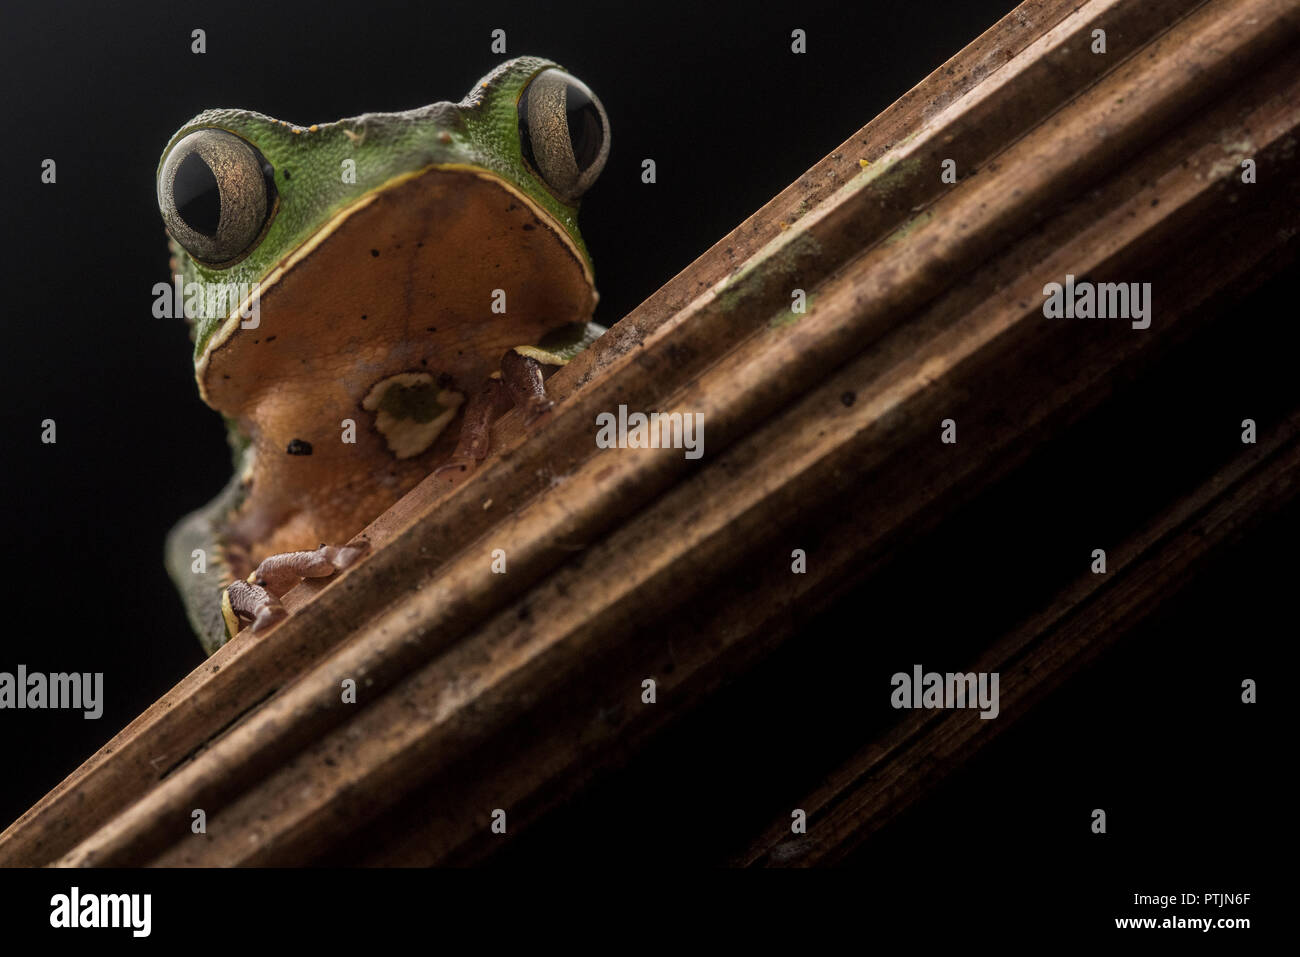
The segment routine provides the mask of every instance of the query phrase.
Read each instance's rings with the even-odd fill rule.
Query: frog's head
[[[492,306],[498,289],[508,293],[508,312],[515,323],[544,322],[551,327],[590,318],[596,299],[589,258],[575,221],[579,199],[600,173],[609,150],[609,127],[602,105],[585,85],[548,60],[524,57],[501,64],[458,103],[441,102],[408,112],[369,114],[305,129],[246,110],[209,110],[184,125],[168,142],[157,171],[157,195],[194,326],[196,372],[204,399],[233,418],[246,414],[251,396],[292,378],[323,383],[353,376],[346,389],[354,398],[367,390],[365,379],[395,368],[433,368],[445,351],[490,355],[523,342],[529,328],[504,330]],[[223,309],[196,309],[190,289],[227,290],[257,289],[259,318],[253,326],[247,302],[227,302]]]

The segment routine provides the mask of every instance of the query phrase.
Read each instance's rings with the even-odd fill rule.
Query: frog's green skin
[[[194,259],[171,220],[173,270],[186,283],[262,285],[260,326],[241,329],[238,311],[192,318],[196,375],[202,397],[226,416],[236,474],[215,501],[184,519],[169,535],[166,564],[208,653],[229,639],[231,618],[220,609],[226,587],[270,554],[313,547],[319,541],[351,538],[446,456],[455,426],[438,435],[501,360],[501,346],[549,366],[564,363],[604,330],[589,321],[596,300],[588,253],[576,226],[576,197],[534,168],[537,136],[527,159],[520,141],[520,100],[530,83],[558,65],[528,56],[500,65],[457,104],[442,102],[404,113],[370,114],[304,129],[246,110],[206,110],[170,139],[159,165],[160,204],[169,215],[162,182],[171,149],[197,130],[213,129],[233,134],[258,150],[272,171],[274,211],[258,237],[233,260],[213,266]],[[486,295],[496,284],[525,306],[493,316]],[[339,441],[342,419],[356,420],[356,444]],[[602,151],[582,189],[597,175],[609,143],[602,110]],[[206,556],[206,573],[195,573],[195,550]],[[556,82],[549,72],[530,95]],[[347,160],[355,164],[353,182],[342,174]]]

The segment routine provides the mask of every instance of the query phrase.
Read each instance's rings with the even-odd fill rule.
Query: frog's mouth
[[[393,181],[340,212],[308,242],[288,256],[261,283],[258,325],[246,329],[237,310],[208,342],[196,369],[202,398],[236,422],[249,439],[258,479],[242,512],[240,535],[254,547],[287,549],[346,539],[360,529],[342,527],[363,506],[376,515],[430,470],[454,445],[456,408],[483,387],[509,349],[539,342],[552,329],[591,318],[596,300],[590,265],[564,227],[510,184],[479,168],[435,166]],[[269,530],[288,527],[293,516],[301,516],[301,545],[290,539],[262,542]]]
[[[204,402],[227,413],[236,413],[249,393],[317,372],[322,360],[349,355],[362,367],[396,351],[407,351],[415,361],[454,345],[454,355],[478,354],[530,343],[534,325],[543,332],[567,321],[588,319],[595,306],[595,291],[587,256],[547,211],[503,179],[474,165],[434,165],[392,180],[340,211],[260,281],[256,321],[243,319],[253,310],[241,302],[206,344],[195,368]]]

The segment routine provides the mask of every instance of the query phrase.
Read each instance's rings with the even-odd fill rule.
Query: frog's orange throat
[[[246,329],[246,302],[214,333],[195,368],[201,395],[208,404],[234,419],[252,441],[244,463],[247,495],[225,530],[234,573],[272,553],[346,541],[419,481],[454,444],[454,429],[447,428],[468,395],[481,386],[510,348],[537,342],[550,329],[591,318],[596,298],[589,262],[564,228],[543,209],[503,179],[476,167],[441,164],[398,178],[341,211],[261,280],[258,323]]]

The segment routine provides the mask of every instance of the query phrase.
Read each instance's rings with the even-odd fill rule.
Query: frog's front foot
[[[235,581],[226,589],[227,625],[232,635],[248,622],[256,634],[288,616],[288,612],[279,600],[284,593],[304,579],[326,577],[355,563],[368,549],[368,543],[361,543],[339,547],[323,544],[316,550],[274,554],[264,559],[247,581]]]
[[[536,359],[511,350],[502,359],[500,372],[489,378],[483,388],[471,397],[466,409],[457,446],[450,459],[434,470],[434,476],[450,471],[469,473],[486,457],[490,447],[490,432],[493,421],[513,405],[521,409],[525,424],[530,425],[553,408],[554,403],[546,393],[543,378],[543,364]]]
[[[261,586],[243,580],[236,580],[229,585],[225,591],[222,611],[225,618],[228,631],[231,637],[250,622],[253,632],[259,632],[284,619],[289,614],[277,598]]]

